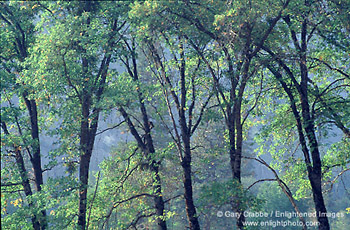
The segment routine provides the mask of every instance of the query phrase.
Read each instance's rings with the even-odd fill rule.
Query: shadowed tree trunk
[[[77,228],[80,230],[84,230],[89,226],[86,226],[87,198],[89,172],[90,162],[94,145],[101,109],[99,103],[102,99],[103,92],[106,86],[106,80],[109,67],[112,57],[112,50],[115,43],[115,37],[117,33],[125,24],[123,22],[119,28],[117,19],[113,19],[111,25],[110,33],[108,35],[108,45],[104,53],[98,70],[96,74],[92,74],[90,68],[94,68],[86,54],[86,47],[77,46],[76,49],[81,53],[82,79],[90,79],[88,80],[84,80],[82,89],[80,92],[76,91],[78,97],[80,101],[81,116],[79,136],[80,136],[80,154],[79,177],[80,186],[79,189],[79,207]],[[80,15],[84,12],[89,12],[93,11],[94,4],[98,4],[97,2],[83,1],[77,10],[77,14]],[[90,15],[83,22],[88,28],[90,25]],[[76,88],[71,83],[70,77],[67,73],[66,76],[70,86]],[[83,30],[81,33],[82,36],[88,39],[89,35]],[[64,62],[64,66],[66,69],[66,65]]]
[[[270,62],[267,66],[281,84],[289,99],[291,108],[296,122],[296,126],[298,131],[299,141],[301,145],[308,176],[311,186],[314,204],[317,215],[317,219],[319,223],[318,229],[323,230],[330,230],[330,225],[326,215],[327,211],[322,192],[322,163],[315,128],[315,117],[312,110],[312,105],[309,100],[309,84],[313,82],[309,79],[308,54],[308,43],[313,35],[315,30],[317,30],[317,26],[311,25],[311,33],[309,30],[309,20],[310,10],[306,10],[302,15],[299,27],[295,27],[289,15],[284,17],[283,20],[289,29],[291,41],[294,46],[296,60],[292,60],[299,68],[288,67],[289,59],[285,60],[281,58],[285,55],[280,56],[268,47],[263,47],[266,52],[275,60],[281,70],[277,70]],[[346,134],[348,130],[344,129],[338,117],[335,117],[336,125]],[[311,1],[305,1],[304,6],[310,9],[311,5]],[[287,78],[282,75],[282,69]],[[295,30],[300,27],[300,32]],[[296,106],[300,104],[301,109]]]
[[[39,132],[38,117],[37,106],[35,100],[29,100],[27,97],[26,93],[23,93],[23,97],[25,101],[30,118],[31,130],[31,137],[33,141],[32,148],[31,146],[32,152],[32,156],[30,160],[32,164],[34,173],[34,177],[36,189],[39,193],[41,191],[41,187],[43,184],[43,173],[41,163],[41,152],[40,147]],[[46,217],[46,210],[41,210],[42,217],[39,219],[41,224],[41,229],[45,229],[47,228]]]

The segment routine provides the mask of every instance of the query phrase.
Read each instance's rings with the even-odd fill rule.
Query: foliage
[[[130,229],[141,228],[156,229],[160,219],[164,221],[169,229],[184,229],[191,225],[194,219],[199,219],[200,228],[234,228],[235,219],[219,219],[215,212],[227,209],[233,212],[254,211],[296,211],[290,201],[294,199],[297,207],[304,212],[310,212],[319,207],[311,197],[315,195],[315,177],[319,178],[320,191],[328,212],[345,213],[349,184],[347,182],[350,164],[350,81],[349,4],[349,0],[303,1],[237,1],[193,1],[0,1],[1,153],[1,220],[3,229],[76,229],[84,225],[86,229]],[[348,219],[328,218],[332,229],[344,229]],[[198,210],[194,216],[189,214],[189,202]],[[163,208],[155,201],[161,197],[164,203]],[[81,224],[82,216],[87,225]],[[161,208],[165,213],[158,215]]]

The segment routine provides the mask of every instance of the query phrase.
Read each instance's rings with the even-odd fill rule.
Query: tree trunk
[[[317,218],[320,224],[319,227],[320,230],[329,230],[330,228],[327,216],[325,216],[326,212],[326,207],[323,198],[321,180],[322,182],[322,164],[316,136],[314,126],[315,128],[314,120],[311,116],[310,111],[310,106],[308,96],[308,81],[307,52],[307,30],[308,20],[304,19],[301,29],[301,51],[299,54],[300,58],[299,62],[301,78],[299,93],[300,98],[301,102],[303,122],[305,133],[308,139],[309,147],[309,151],[311,152],[312,162],[312,168],[308,170],[308,176],[312,187],[313,199],[315,204],[315,208],[317,213]],[[306,0],[305,4],[309,6],[310,2]]]
[[[79,203],[78,224],[78,229],[80,230],[84,230],[86,227],[86,217],[87,197],[88,180],[89,174],[89,166],[91,157],[91,153],[90,151],[84,152],[82,151],[80,158],[80,163],[79,178],[80,182],[79,193]]]
[[[158,163],[154,160],[152,160],[152,156],[155,152],[153,141],[152,137],[150,133],[151,128],[150,128],[147,114],[144,106],[142,100],[140,100],[141,104],[140,108],[141,108],[143,116],[145,132],[143,141],[131,120],[128,114],[123,107],[120,107],[119,110],[122,115],[127,122],[129,128],[132,135],[133,135],[137,142],[150,166],[149,169],[154,174],[153,179],[154,199],[154,203],[155,205],[157,218],[156,219],[157,225],[157,229],[162,230],[166,230],[167,228],[166,222],[163,217],[164,217],[164,202],[162,194],[161,179],[159,175],[159,167]]]
[[[43,173],[41,163],[41,153],[39,135],[39,131],[38,118],[36,101],[34,100],[29,100],[27,97],[27,93],[23,93],[23,97],[25,101],[30,118],[31,130],[31,135],[33,142],[32,146],[31,144],[32,150],[32,157],[30,160],[33,168],[34,174],[34,178],[36,189],[39,193],[41,191],[41,187],[43,184]],[[47,229],[46,211],[44,208],[41,212],[42,216],[39,219],[41,227],[42,230]]]
[[[137,89],[141,112],[143,119],[143,123],[145,131],[145,144],[144,142],[146,148],[144,152],[145,157],[148,158],[151,167],[150,168],[151,172],[154,173],[153,182],[153,187],[155,195],[154,199],[156,210],[157,217],[156,221],[158,230],[167,230],[166,220],[164,218],[164,202],[162,193],[161,180],[159,173],[159,164],[151,157],[155,154],[155,150],[153,140],[151,133],[152,128],[144,101],[144,98],[140,89],[139,85]],[[133,41],[132,48],[133,49],[132,56],[133,68],[134,72],[133,77],[135,83],[138,83],[139,79],[137,68],[135,45]]]
[[[164,202],[162,193],[161,180],[160,176],[159,175],[159,167],[158,163],[154,160],[152,160],[152,155],[156,154],[155,153],[152,136],[151,137],[150,130],[151,130],[150,125],[145,107],[142,101],[140,99],[141,105],[141,110],[143,110],[143,114],[145,130],[146,131],[145,138],[145,142],[146,150],[148,151],[144,151],[144,154],[147,159],[148,157],[148,161],[150,165],[150,171],[154,174],[153,179],[153,188],[155,197],[154,198],[154,203],[155,203],[157,218],[156,216],[157,228],[159,230],[167,230],[167,227],[166,222],[164,218]]]
[[[31,147],[33,152],[31,160],[32,167],[34,172],[34,180],[37,192],[40,192],[43,184],[43,173],[41,163],[39,132],[38,120],[37,107],[36,101],[27,99],[28,93],[29,92],[25,91],[21,94],[24,100],[30,117],[29,117],[31,128],[30,127],[32,142]],[[22,27],[21,26],[20,20],[15,22],[18,33],[16,33],[14,45],[17,52],[19,61],[24,62],[28,55],[27,41],[27,37]],[[24,160],[20,150],[15,150],[16,154],[16,162],[19,168],[22,180],[22,184],[24,188],[26,196],[32,195],[32,193],[28,177],[27,176],[27,170],[25,169]],[[43,230],[47,228],[46,210],[44,208],[41,212],[41,216],[35,215],[32,219],[34,229],[41,229]],[[5,4],[1,4],[1,7],[4,7],[9,14],[13,16],[12,11]],[[9,24],[9,25],[13,26],[10,22],[6,20]],[[31,202],[28,204],[31,205]]]
[[[294,116],[296,120],[296,124],[298,131],[299,141],[301,145],[305,163],[307,168],[308,177],[310,182],[318,221],[320,230],[329,230],[330,228],[328,219],[325,215],[326,211],[326,207],[323,198],[321,180],[322,182],[322,164],[314,127],[315,126],[314,121],[310,113],[310,105],[308,99],[308,72],[306,52],[307,50],[307,20],[304,20],[302,25],[301,40],[301,45],[299,55],[299,64],[301,79],[300,85],[297,81],[293,73],[285,63],[269,49],[265,47],[264,48],[279,64],[286,72],[292,81],[294,86],[297,90],[300,102],[301,102],[301,116],[296,104],[297,100],[294,96],[291,89],[283,79],[281,74],[271,66],[267,66],[280,83],[289,98]],[[297,48],[300,44],[294,35],[293,41]],[[288,17],[284,19],[288,25],[290,24],[290,20]],[[306,143],[306,136],[308,140],[309,146]],[[295,31],[291,30],[291,33],[295,35]]]
[[[80,140],[80,156],[79,179],[80,184],[79,189],[79,206],[78,219],[77,226],[78,230],[86,230],[86,220],[87,198],[89,171],[90,161],[95,137],[95,133],[91,133],[90,130],[89,120],[90,119],[90,110],[92,102],[91,88],[88,81],[83,81],[83,88],[80,97],[81,103],[81,107]],[[82,77],[87,77],[89,73],[89,63],[87,57],[85,56],[86,52],[85,47],[78,47],[82,54],[83,54],[81,58],[82,64]],[[91,10],[91,2],[83,1],[82,4],[78,10],[78,15],[82,15],[83,11],[90,12]],[[84,23],[89,27],[90,21],[89,16]],[[88,36],[83,30],[82,33],[83,36]]]
[[[155,175],[154,174],[153,185],[155,194],[154,201],[156,209],[157,219],[156,218],[157,224],[157,229],[160,230],[167,230],[167,227],[166,222],[164,218],[164,202],[162,194],[161,181],[159,174],[159,168],[156,162],[153,161],[151,166],[151,170]]]
[[[182,169],[183,167],[184,177],[183,181],[184,187],[184,195],[185,199],[187,216],[189,221],[189,226],[191,230],[200,230],[200,227],[195,205],[194,204],[193,196],[192,177],[191,162],[192,164],[191,151],[191,126],[187,125],[185,113],[186,103],[186,98],[187,94],[185,78],[185,64],[183,55],[185,55],[182,48],[180,52],[182,59],[180,70],[180,75],[181,79],[180,83],[181,87],[181,103],[178,108],[179,118],[179,122],[181,129],[181,134],[183,143],[184,151],[184,156],[181,163]]]
[[[319,227],[320,230],[329,230],[330,228],[328,219],[326,215],[327,212],[323,197],[322,190],[322,163],[320,158],[320,154],[314,128],[314,120],[310,117],[309,104],[307,96],[307,90],[306,86],[307,82],[306,81],[304,90],[301,95],[302,107],[302,114],[305,132],[308,139],[310,152],[311,152],[312,162],[312,167],[308,171],[308,177],[311,185],[315,207],[317,214],[317,218],[320,224]]]
[[[95,133],[90,133],[89,123],[89,119],[91,103],[91,97],[87,91],[83,90],[81,110],[82,110],[80,130],[80,158],[79,179],[80,183],[79,192],[79,202],[78,225],[78,230],[84,230],[86,227],[86,219],[87,197],[88,182],[90,161],[95,137]],[[87,67],[87,64],[83,59],[83,66],[86,65]]]
[[[233,106],[226,108],[226,115],[228,121],[226,125],[229,131],[230,149],[229,151],[230,157],[231,168],[233,177],[233,183],[237,183],[237,189],[242,189],[241,178],[241,167],[243,144],[243,126],[241,116],[241,106],[243,94],[249,77],[249,71],[250,59],[248,53],[248,49],[250,40],[248,38],[245,50],[246,61],[245,59],[244,63],[241,70],[241,66],[237,68],[236,73],[237,76],[235,76],[233,69],[232,61],[228,51],[225,50],[226,60],[230,63],[229,67],[229,71],[231,78],[231,91],[230,93]],[[241,201],[242,197],[236,197],[233,205],[233,209],[241,216],[236,220],[236,225],[238,229],[245,229],[243,224],[245,220],[244,213],[244,209],[242,209]],[[241,83],[238,87],[238,84],[237,79],[242,78]],[[236,95],[237,86],[239,91]],[[242,74],[239,72],[242,71]]]
[[[166,71],[159,55],[153,43],[149,42],[148,44],[153,58],[156,65],[160,69],[163,79],[170,88],[170,93],[175,102],[177,111],[179,116],[179,121],[181,132],[182,140],[184,151],[184,156],[182,156],[182,151],[180,146],[179,150],[181,164],[183,171],[184,196],[185,198],[186,212],[189,222],[189,226],[191,230],[200,230],[200,227],[196,210],[193,199],[192,177],[191,164],[191,150],[190,146],[191,130],[191,122],[187,125],[185,112],[187,92],[186,88],[185,75],[186,69],[185,65],[184,50],[182,44],[179,44],[181,48],[179,52],[181,57],[181,61],[179,67],[180,76],[181,94],[180,92],[181,99],[180,103],[179,97],[172,88],[172,85],[167,75],[166,76]],[[170,117],[171,115],[173,121],[174,129],[177,130],[172,112],[170,112]],[[177,135],[179,143],[181,141],[179,135]],[[171,109],[169,106],[169,112]]]
[[[183,145],[185,145],[185,149],[183,161],[181,163],[182,169],[183,167],[184,177],[183,183],[184,185],[184,191],[185,189],[184,195],[185,199],[187,216],[189,221],[190,227],[191,230],[198,230],[201,228],[200,227],[196,211],[196,208],[194,204],[193,198],[192,177],[191,179],[192,174],[191,169],[191,155],[189,147],[186,148],[186,144]]]
[[[15,147],[16,162],[18,169],[20,172],[22,186],[23,186],[26,197],[31,196],[32,196],[32,193],[26,169],[25,170],[24,160],[20,150],[19,151],[19,147]],[[38,215],[34,214],[32,218],[31,219],[33,228],[36,230],[38,230],[45,229],[45,228],[42,224]],[[30,201],[29,200],[28,205],[29,207],[33,207],[33,203]]]

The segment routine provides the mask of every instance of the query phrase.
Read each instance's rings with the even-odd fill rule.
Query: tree
[[[275,11],[268,12],[264,11],[261,3],[249,1],[249,3],[243,3],[239,1],[231,1],[227,4],[223,3],[214,5],[209,2],[193,2],[183,1],[180,7],[170,6],[166,10],[177,17],[168,19],[168,22],[177,21],[177,25],[185,23],[188,28],[178,28],[179,33],[186,37],[205,63],[209,72],[213,79],[214,91],[224,118],[229,138],[229,153],[233,180],[238,182],[238,189],[242,189],[241,182],[241,168],[244,130],[244,123],[257,104],[261,93],[258,85],[257,95],[254,100],[251,97],[249,101],[253,101],[250,108],[245,109],[244,97],[250,82],[255,76],[259,67],[253,60],[262,47],[265,41],[273,30],[277,22],[281,19],[283,10],[287,8],[289,1],[287,1],[281,5],[275,4]],[[217,49],[201,49],[201,41],[209,39],[211,40],[210,45],[215,45]],[[236,211],[243,214],[244,210],[240,202],[240,197],[237,198],[233,206]],[[244,215],[240,215],[240,217],[237,221],[237,226],[243,230]],[[208,38],[197,41],[198,35],[194,33],[200,33]],[[222,55],[224,58],[218,62],[213,61],[213,57]],[[178,18],[183,19],[180,23]]]
[[[87,1],[82,2],[50,3],[48,11],[42,17],[41,28],[48,31],[40,34],[40,40],[34,49],[36,53],[35,59],[39,60],[39,66],[33,67],[33,72],[38,73],[42,71],[53,82],[61,87],[58,92],[51,92],[62,97],[66,94],[70,95],[64,103],[78,105],[78,108],[71,111],[64,111],[80,125],[72,124],[76,133],[70,136],[78,135],[79,143],[77,148],[79,159],[79,204],[77,229],[86,229],[86,217],[88,184],[90,161],[93,149],[98,125],[100,112],[103,108],[102,100],[105,89],[108,83],[109,69],[115,55],[114,50],[120,39],[120,32],[123,28],[126,22],[122,19],[124,12],[124,4],[111,2],[93,2]],[[109,9],[115,7],[114,11]],[[34,67],[36,69],[40,71],[34,71]],[[34,77],[39,78],[35,74]]]
[[[24,153],[28,154],[34,174],[35,189],[38,193],[42,190],[43,180],[43,174],[39,136],[40,128],[38,110],[38,102],[36,96],[36,89],[26,86],[24,82],[27,77],[24,73],[24,63],[30,54],[29,50],[34,40],[34,16],[37,10],[34,9],[39,5],[32,3],[26,3],[22,2],[21,5],[15,4],[8,2],[0,2],[1,9],[0,14],[2,26],[1,35],[1,43],[2,49],[0,58],[2,66],[1,75],[1,79],[5,81],[1,85],[5,96],[3,99],[8,106],[2,107],[1,126],[7,140],[2,143],[13,149],[8,156],[14,157],[20,178],[21,182],[4,184],[6,186],[14,185],[15,187],[20,184],[23,188],[29,207],[35,206],[30,199],[34,192],[31,187],[29,174],[31,170],[27,169]],[[34,229],[47,229],[46,212],[43,208],[40,213],[31,213],[32,225]],[[18,107],[13,103],[19,99],[26,105],[26,111],[22,108]],[[30,125],[26,126],[22,119],[28,120]],[[26,132],[31,132],[28,136]],[[10,129],[8,127],[10,122]]]
[[[244,211],[263,211],[280,207],[297,212],[316,210],[321,229],[341,228],[340,219],[327,218],[326,211],[344,213],[346,200],[334,201],[348,192],[345,178],[349,171],[350,101],[349,54],[348,0],[284,1],[185,1],[59,1],[55,2],[33,1],[9,1],[0,3],[1,115],[1,148],[2,165],[1,191],[2,221],[4,228],[19,229],[93,229],[102,228],[125,229],[140,228],[175,229],[188,228],[192,229],[227,228],[246,229]],[[292,205],[285,205],[275,187],[254,186],[275,180]],[[241,215],[233,221],[230,217],[223,221],[216,216],[215,212],[230,210]],[[265,172],[253,167],[258,165],[266,166],[274,178],[256,174]],[[273,200],[282,203],[277,207],[270,204]],[[306,210],[305,202],[315,204]],[[298,217],[304,223],[311,219]],[[95,160],[103,162],[93,166]],[[257,194],[267,191],[264,196]],[[265,205],[260,198],[267,200]]]
[[[322,176],[324,172],[322,169],[326,162],[322,162],[318,138],[316,134],[317,120],[322,117],[322,114],[331,114],[332,119],[337,126],[347,135],[348,130],[345,126],[341,115],[334,111],[329,102],[325,102],[325,98],[329,96],[330,101],[334,99],[341,103],[348,103],[341,98],[332,96],[331,90],[339,87],[341,92],[347,94],[346,85],[338,85],[338,82],[345,82],[346,78],[339,79],[339,75],[333,73],[331,77],[324,77],[325,81],[321,81],[315,77],[324,74],[325,70],[314,72],[313,60],[320,46],[320,42],[323,36],[329,37],[332,32],[319,34],[315,32],[323,29],[319,29],[324,22],[323,15],[319,15],[318,12],[323,12],[327,15],[329,9],[323,7],[322,2],[318,2],[312,6],[310,1],[306,1],[299,7],[303,7],[297,12],[283,16],[283,20],[289,32],[288,38],[290,39],[289,44],[285,43],[282,49],[276,49],[271,46],[272,42],[267,46],[263,46],[264,51],[272,58],[265,64],[277,80],[287,96],[289,101],[289,105],[293,114],[302,151],[309,181],[311,186],[315,207],[318,214],[317,218],[320,224],[318,229],[330,229],[328,218],[324,215],[327,211],[322,192]],[[340,76],[344,75],[340,69],[334,68],[340,70]],[[326,48],[319,52],[323,53]],[[322,91],[318,88],[322,86]],[[318,111],[323,111],[319,115]],[[322,62],[327,65],[328,62]],[[312,14],[314,18],[310,18]]]
[[[144,134],[140,134],[140,132],[135,128],[136,126],[132,121],[129,115],[122,105],[117,107],[124,118],[129,128],[131,133],[134,137],[137,142],[139,147],[142,151],[149,169],[153,173],[154,202],[156,210],[157,220],[156,218],[158,230],[166,230],[167,227],[165,219],[164,202],[163,198],[162,191],[161,179],[159,173],[159,168],[161,161],[156,159],[155,153],[156,152],[153,139],[151,134],[151,130],[153,129],[154,125],[151,120],[145,104],[145,97],[141,91],[142,83],[139,75],[137,61],[137,57],[135,40],[136,39],[132,38],[130,43],[124,38],[124,42],[126,50],[129,54],[130,58],[125,54],[125,58],[121,58],[121,60],[124,64],[126,68],[128,73],[136,87],[140,112],[142,117],[142,122]]]
[[[137,26],[140,34],[139,38],[142,42],[144,51],[151,66],[151,68],[160,85],[163,95],[163,99],[166,103],[171,123],[167,125],[169,128],[169,133],[172,137],[178,152],[181,166],[183,170],[183,181],[186,210],[190,229],[200,229],[198,218],[193,196],[192,167],[191,168],[192,160],[191,139],[200,123],[204,112],[212,95],[202,92],[208,86],[199,84],[199,78],[206,82],[209,79],[200,78],[201,68],[201,61],[191,51],[184,37],[174,34],[170,31],[163,30],[164,28],[156,28],[156,25],[162,25],[159,18],[153,18],[149,17],[147,21],[143,18],[143,25]],[[148,11],[153,9],[147,2],[146,5],[134,4],[133,15],[139,14],[143,10]],[[197,106],[200,96],[205,98],[201,106]],[[140,15],[134,19],[140,22]],[[169,49],[169,55],[166,54],[166,49]],[[157,9],[157,3],[153,6]]]
[[[172,57],[175,61],[174,67],[170,64],[169,68],[174,68],[174,72],[178,72],[179,76],[172,76],[171,72],[166,71],[167,62],[165,56],[163,61],[159,52],[164,52],[163,50],[159,50],[154,46],[155,40],[146,41],[146,46],[148,46],[149,58],[150,62],[154,63],[156,76],[162,87],[164,98],[167,102],[168,109],[172,122],[172,126],[174,130],[174,141],[176,144],[184,177],[183,182],[187,216],[189,221],[189,225],[190,229],[200,229],[197,213],[193,197],[192,167],[191,138],[200,123],[204,111],[211,97],[210,93],[200,108],[195,120],[195,108],[198,96],[196,88],[201,86],[196,85],[197,72],[200,67],[200,62],[197,58],[197,64],[185,60],[190,60],[189,54],[185,52],[186,46],[183,42],[183,38],[179,38],[179,42],[177,45],[173,37],[168,37],[168,35],[163,33],[162,35],[167,42],[172,53]],[[177,84],[178,81],[179,89],[175,91],[173,84]],[[189,80],[187,78],[189,71],[193,71]],[[170,104],[170,97],[174,104],[175,108]],[[177,51],[175,47],[179,47],[179,51]],[[174,121],[177,117],[178,122]],[[176,114],[172,111],[176,110]]]

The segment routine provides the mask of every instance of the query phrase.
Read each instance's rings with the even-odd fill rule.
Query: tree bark
[[[299,93],[300,98],[301,102],[303,122],[304,129],[308,140],[309,146],[309,150],[311,154],[312,160],[312,170],[309,170],[308,175],[311,184],[313,195],[313,199],[315,204],[315,208],[317,213],[317,218],[320,224],[319,227],[320,230],[329,230],[330,228],[328,219],[326,215],[327,212],[323,197],[322,190],[322,164],[317,140],[314,127],[315,127],[315,123],[314,119],[310,116],[310,106],[308,96],[308,77],[307,56],[307,27],[308,23],[307,19],[304,19],[301,30],[301,45],[299,65],[300,67],[301,81]],[[309,6],[310,2],[306,1],[306,5]]]
[[[31,144],[32,153],[32,157],[30,160],[33,168],[34,174],[34,178],[36,189],[39,193],[41,191],[41,187],[43,184],[43,172],[41,164],[41,153],[39,136],[39,132],[38,117],[36,101],[32,99],[33,100],[29,100],[27,97],[27,92],[23,93],[23,97],[25,101],[30,118],[31,130],[31,137],[33,141],[33,144]],[[41,227],[43,230],[47,228],[46,214],[46,210],[44,208],[41,212],[42,216],[39,219]]]
[[[90,132],[88,118],[89,120],[91,101],[91,97],[87,91],[83,90],[82,99],[81,112],[82,112],[81,116],[80,133],[80,158],[79,179],[80,183],[79,192],[79,205],[78,222],[78,226],[79,230],[84,230],[86,226],[86,217],[87,197],[88,181],[90,161],[92,153],[93,144],[95,136],[94,134]],[[83,64],[87,69],[87,62],[83,60]]]
[[[192,177],[191,179],[192,174],[191,167],[191,160],[187,157],[185,156],[181,164],[184,174],[184,178],[183,182],[185,191],[184,194],[186,206],[186,210],[187,216],[189,220],[189,228],[192,230],[198,230],[201,228],[200,227],[197,214],[195,204],[194,206],[193,196]]]

